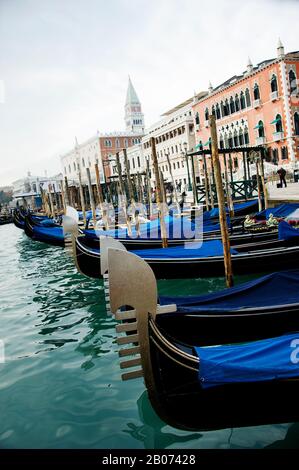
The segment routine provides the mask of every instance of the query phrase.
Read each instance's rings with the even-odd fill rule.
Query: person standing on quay
[[[287,187],[286,178],[285,179],[286,175],[286,171],[285,169],[281,167],[277,172],[279,174],[280,180],[280,186],[282,189],[283,185],[284,183],[285,187]]]

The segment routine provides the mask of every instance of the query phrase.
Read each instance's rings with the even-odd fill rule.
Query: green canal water
[[[88,279],[78,273],[72,261],[63,249],[32,241],[22,231],[11,225],[0,227],[0,338],[5,344],[5,363],[0,363],[0,448],[7,448],[187,448],[236,448],[299,447],[299,423],[294,423],[238,428],[196,433],[187,432],[173,428],[160,420],[151,408],[141,379],[127,382],[121,382],[115,335],[115,324],[112,318],[106,316],[102,281]],[[164,294],[177,294],[180,290],[191,294],[216,290],[223,287],[223,280],[161,281],[158,290]]]

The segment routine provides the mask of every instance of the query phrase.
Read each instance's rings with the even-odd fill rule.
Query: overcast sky
[[[253,64],[274,56],[279,35],[287,51],[299,50],[298,24],[299,4],[298,0],[246,0],[91,0],[0,0],[0,81],[0,101],[3,100],[3,82],[5,91],[4,102],[0,103],[0,185],[7,184],[28,173],[44,175],[46,169],[49,175],[60,171],[59,155],[73,146],[75,137],[81,142],[95,134],[98,128],[99,132],[124,130],[124,104],[129,74],[141,101],[147,126],[156,121],[163,112],[193,95],[193,91],[207,90],[209,79],[215,86],[226,79],[245,70],[248,56],[252,59]]]

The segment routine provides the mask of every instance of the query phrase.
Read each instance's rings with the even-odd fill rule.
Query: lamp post
[[[184,152],[186,163],[187,168],[188,182],[188,191],[192,191],[191,179],[190,177],[189,166],[187,150],[188,149],[188,145],[185,141],[183,144]]]

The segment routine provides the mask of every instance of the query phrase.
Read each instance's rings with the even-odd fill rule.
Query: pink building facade
[[[249,59],[246,72],[239,76],[234,76],[216,88],[209,87],[209,94],[205,97],[198,101],[194,100],[193,109],[197,147],[202,144],[204,148],[208,148],[210,135],[209,122],[209,114],[215,114],[219,148],[232,148],[264,145],[267,149],[267,160],[272,163],[281,165],[290,164],[288,168],[296,168],[296,163],[299,159],[299,52],[285,53],[282,45],[279,40],[277,51],[277,58],[267,60],[253,67]]]

